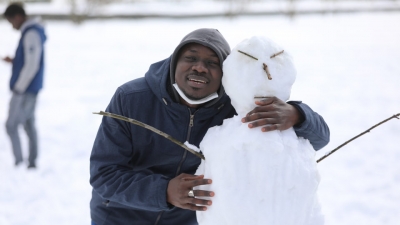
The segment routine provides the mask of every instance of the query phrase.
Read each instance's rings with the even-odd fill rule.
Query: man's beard
[[[196,100],[200,100],[206,97],[207,97],[207,95],[205,96],[197,97],[190,95],[184,90],[181,89],[185,96],[191,100],[198,101]],[[194,90],[198,90],[198,88],[193,88]]]

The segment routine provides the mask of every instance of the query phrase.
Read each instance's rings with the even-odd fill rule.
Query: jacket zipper
[[[186,141],[189,141],[191,130],[194,125],[194,115],[196,112],[192,114],[189,108],[188,108],[190,116],[190,119],[188,128],[188,132],[187,136]],[[178,176],[182,165],[184,161],[185,160],[187,155],[187,151],[184,151],[183,157],[182,158],[179,164],[177,169],[175,177],[176,176]],[[158,216],[154,225],[157,225],[160,220],[162,215],[164,211],[161,211]]]
[[[190,116],[190,120],[189,123],[187,136],[186,141],[189,141],[192,127],[194,126],[194,115],[195,113],[192,114],[189,108],[188,108]],[[176,176],[178,176],[180,172],[181,168],[181,167],[183,163],[186,158],[187,154],[187,150],[186,152],[185,150],[182,158],[179,164],[177,169],[175,177]]]
[[[161,211],[158,216],[154,225],[157,225],[161,217],[164,212],[165,211]]]

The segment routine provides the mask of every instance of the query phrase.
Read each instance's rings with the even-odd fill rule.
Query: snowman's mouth
[[[194,82],[203,84],[207,84],[209,82],[202,80],[194,79],[192,78],[188,78],[188,80]]]
[[[268,96],[256,96],[254,97],[255,99],[260,98],[268,98]]]

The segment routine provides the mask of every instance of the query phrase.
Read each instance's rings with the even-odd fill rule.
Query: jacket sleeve
[[[297,125],[293,127],[298,137],[302,137],[309,140],[311,144],[315,150],[319,150],[328,144],[330,139],[330,133],[329,128],[322,117],[317,113],[312,110],[309,106],[299,101],[289,101],[288,104],[290,104],[297,108],[302,115],[304,116],[304,120],[301,124],[297,124]]]
[[[40,63],[41,55],[43,50],[42,48],[42,44],[40,36],[38,32],[34,30],[29,30],[24,37],[23,41],[24,51],[24,64],[19,75],[18,79],[15,84],[14,89],[16,91],[19,93],[24,93],[34,78],[38,71],[40,67]]]
[[[167,189],[170,179],[160,174],[156,174],[145,168],[140,168],[130,163],[131,158],[135,149],[134,140],[132,140],[131,131],[131,126],[127,122],[118,120],[108,117],[103,117],[102,122],[99,128],[93,147],[90,159],[90,182],[93,188],[103,199],[116,203],[121,207],[140,209],[151,211],[170,210],[169,204],[167,204]],[[128,109],[124,109],[124,96],[119,88],[105,111],[125,116]]]

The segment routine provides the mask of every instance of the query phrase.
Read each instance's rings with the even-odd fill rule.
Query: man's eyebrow
[[[214,57],[219,59],[218,55],[214,53],[213,52],[210,56]]]
[[[199,52],[195,49],[189,49],[189,52],[195,53]]]

